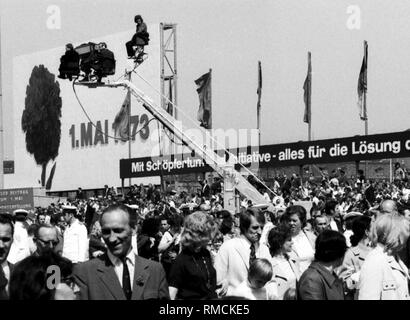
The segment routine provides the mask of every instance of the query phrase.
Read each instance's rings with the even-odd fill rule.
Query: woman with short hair
[[[402,216],[395,214],[385,214],[378,217],[371,227],[370,234],[370,238],[374,249],[367,255],[366,259],[361,268],[359,284],[359,300],[405,300],[409,299],[408,281],[409,279],[408,269],[398,256],[399,251],[402,249],[410,235],[410,228],[409,221]]]
[[[315,252],[315,242],[316,236],[311,232],[305,230],[307,219],[306,217],[307,213],[305,208],[299,205],[292,205],[287,208],[281,219],[281,220],[289,226],[291,231],[293,244],[292,247],[292,252],[289,254],[299,262],[301,272],[305,271],[313,260]]]
[[[181,299],[185,300],[192,299],[210,299],[217,298],[216,289],[216,271],[213,266],[211,255],[207,247],[217,231],[217,226],[212,216],[203,212],[195,212],[186,216],[180,242],[181,246],[181,252],[172,264],[169,279],[169,289],[171,299]]]
[[[281,224],[276,228],[271,229],[268,235],[268,244],[270,253],[272,257],[271,262],[273,269],[273,275],[272,279],[277,283],[278,298],[282,300],[284,297],[286,291],[290,288],[296,289],[296,284],[301,275],[299,266],[295,259],[291,258],[289,254],[292,250],[292,246],[293,244],[291,231],[288,225]]]

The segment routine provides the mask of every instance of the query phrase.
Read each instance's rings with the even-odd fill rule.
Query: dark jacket
[[[9,281],[6,278],[4,274],[2,269],[0,271],[0,300],[9,300],[9,295],[6,289],[6,287]],[[14,267],[14,265],[8,262],[9,267],[10,271],[10,276],[13,271]],[[3,268],[1,266],[0,264],[0,268]]]
[[[297,288],[298,299],[303,300],[344,300],[344,294],[343,283],[334,273],[332,274],[317,261],[313,261],[306,271],[302,275],[299,281]]]
[[[76,282],[80,289],[80,300],[125,300],[126,298],[114,269],[114,268],[106,253],[103,256],[78,264],[74,268],[74,275]],[[165,277],[165,273],[162,267],[159,263],[136,256],[135,257],[134,281],[131,300],[165,299],[169,299],[168,285]]]
[[[106,253],[107,249],[104,243],[101,239],[94,235],[90,235],[89,242],[89,257],[90,259],[94,258],[93,255],[93,253],[97,251],[101,251],[104,253]]]
[[[206,198],[209,198],[210,196],[210,187],[209,185],[204,183],[202,186],[202,196]]]

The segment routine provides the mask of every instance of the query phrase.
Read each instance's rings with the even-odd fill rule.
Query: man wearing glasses
[[[38,256],[42,254],[47,250],[51,250],[61,255],[61,250],[60,252],[56,251],[59,249],[58,246],[59,243],[57,230],[54,226],[50,225],[42,224],[37,229],[34,234],[34,241],[36,245],[37,250],[32,254]]]

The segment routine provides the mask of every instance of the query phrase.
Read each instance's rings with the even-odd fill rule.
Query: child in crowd
[[[233,296],[242,297],[251,300],[268,300],[272,299],[275,295],[271,293],[271,283],[268,284],[272,278],[273,272],[271,264],[267,259],[263,259],[257,258],[252,263],[249,268],[247,280],[244,281],[235,288],[232,294]]]

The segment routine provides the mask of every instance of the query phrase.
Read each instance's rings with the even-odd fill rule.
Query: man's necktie
[[[255,245],[253,242],[250,247],[250,252],[249,263],[249,267],[256,258],[256,254]]]
[[[3,270],[2,266],[0,264],[0,300],[7,300],[8,298],[7,290],[6,289],[8,282],[8,281]]]
[[[123,289],[125,295],[128,301],[129,300],[131,299],[132,292],[130,278],[129,270],[126,261],[128,259],[124,258],[122,261],[123,265],[123,275],[122,279]]]

